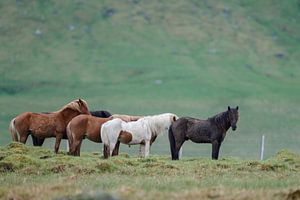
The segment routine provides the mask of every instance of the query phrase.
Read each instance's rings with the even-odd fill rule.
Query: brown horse
[[[27,112],[21,114],[14,118],[10,123],[9,130],[12,136],[13,141],[19,141],[18,134],[20,138],[20,142],[25,144],[29,135],[32,135],[39,139],[42,139],[52,137],[56,137],[55,148],[55,153],[57,153],[59,148],[60,143],[62,138],[67,139],[66,130],[67,125],[71,119],[80,114],[90,114],[86,101],[80,99],[72,101],[59,110],[55,112],[45,114],[41,113],[37,113]]]
[[[104,118],[107,118],[111,116],[112,114],[110,112],[102,110],[98,110],[94,111],[90,111],[90,114],[93,116]],[[35,137],[36,136],[31,135],[33,144],[35,146],[42,146],[44,142],[45,138],[40,139]],[[45,112],[42,114],[49,114],[49,112]],[[62,139],[66,139],[68,138],[64,138]]]
[[[100,134],[101,126],[106,122],[113,119],[118,118],[127,122],[131,121],[135,121],[141,118],[141,116],[137,116],[123,115],[116,114],[108,118],[102,118],[96,117],[89,115],[80,115],[72,119],[69,123],[67,127],[67,134],[69,142],[69,155],[80,156],[80,152],[81,144],[83,139],[87,138],[92,141],[98,143],[102,143],[102,140]],[[118,155],[118,147],[116,147],[114,152],[113,155]]]

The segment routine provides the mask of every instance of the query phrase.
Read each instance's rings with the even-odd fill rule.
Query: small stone
[[[67,28],[69,28],[67,29],[71,31],[75,30],[75,26],[73,24],[69,24]]]
[[[153,82],[158,85],[159,85],[163,83],[163,81],[159,79],[158,79]]]
[[[35,32],[35,35],[39,36],[42,35],[42,31],[39,29],[38,28]]]

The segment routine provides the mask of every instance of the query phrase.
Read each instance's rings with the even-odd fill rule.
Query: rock
[[[42,35],[42,31],[39,29],[37,29],[34,34],[38,36],[41,36]]]
[[[279,58],[277,59],[282,59],[286,56],[282,53],[279,53],[275,54],[275,57]]]

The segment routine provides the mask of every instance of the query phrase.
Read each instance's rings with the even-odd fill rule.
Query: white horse
[[[173,122],[178,119],[177,115],[170,113],[166,113],[164,114],[143,117],[136,121],[130,122],[125,122],[120,119],[114,119],[103,124],[101,128],[101,137],[103,144],[103,154],[105,159],[111,156],[115,148],[118,149],[120,143],[131,145],[140,144],[140,157],[148,157],[150,149],[150,145],[154,142],[157,136],[161,134],[168,133],[169,128]]]

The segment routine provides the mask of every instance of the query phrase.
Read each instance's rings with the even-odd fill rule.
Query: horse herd
[[[61,139],[68,139],[69,149],[68,155],[80,156],[80,149],[82,140],[86,138],[97,143],[103,143],[103,154],[104,158],[118,155],[120,143],[130,145],[140,144],[140,157],[146,157],[149,155],[151,145],[156,139],[158,135],[168,133],[172,159],[178,160],[181,147],[186,140],[190,140],[196,143],[212,143],[212,159],[218,159],[220,146],[224,139],[227,131],[230,127],[235,131],[238,118],[238,107],[232,109],[228,106],[227,110],[205,120],[202,120],[189,117],[184,117],[178,118],[176,114],[168,113],[150,116],[136,116],[113,114],[106,111],[89,111],[87,101],[80,99],[71,102],[64,106],[59,110],[54,112],[42,113],[25,112],[12,119],[10,123],[9,128],[13,141],[18,141],[25,144],[29,135],[31,135],[34,146],[42,146],[45,138],[56,137],[54,151],[58,154]]]

